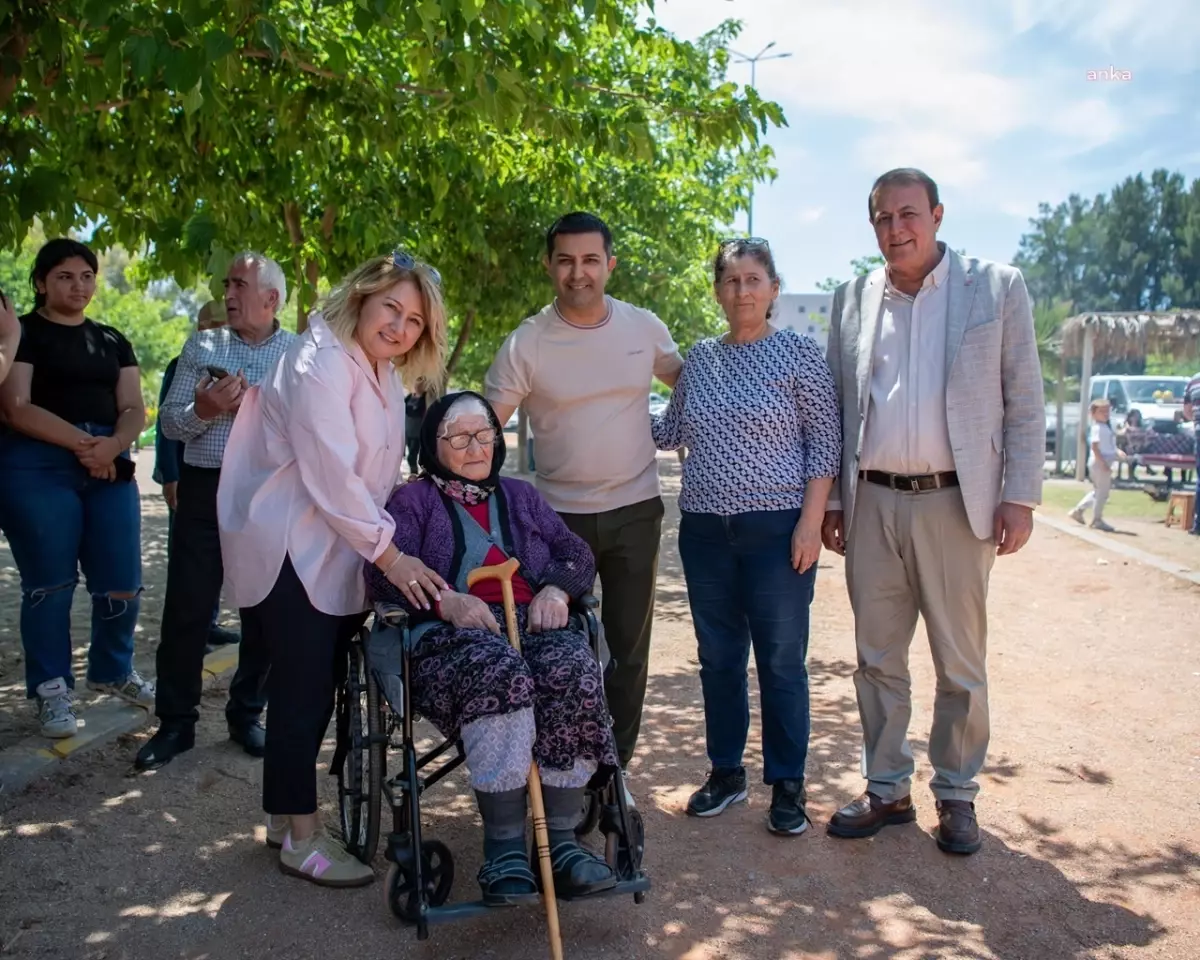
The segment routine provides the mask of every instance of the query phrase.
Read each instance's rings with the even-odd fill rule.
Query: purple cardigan
[[[508,541],[521,565],[520,573],[535,591],[544,584],[559,586],[573,599],[591,591],[595,575],[595,563],[587,544],[570,530],[530,483],[503,476],[499,485],[506,509],[501,510],[501,522],[508,518]],[[401,485],[392,495],[386,508],[397,524],[392,542],[404,553],[418,558],[448,581],[455,550],[453,523],[448,509],[432,480],[422,479]],[[373,564],[368,562],[365,567],[366,591],[369,602],[387,601],[401,604],[411,613],[418,613]]]

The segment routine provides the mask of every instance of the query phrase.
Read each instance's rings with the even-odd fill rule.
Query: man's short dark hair
[[[913,185],[923,186],[927,194],[931,210],[939,204],[939,196],[937,184],[932,178],[921,170],[916,168],[896,168],[885,173],[878,177],[873,185],[868,198],[869,217],[873,221],[875,211],[874,206],[878,193],[884,188],[892,186]]]
[[[603,220],[594,214],[576,211],[565,214],[555,221],[546,233],[546,245],[547,257],[553,256],[556,237],[560,235],[569,235],[599,233],[603,240],[606,256],[611,257],[613,248],[613,238],[611,230]]]

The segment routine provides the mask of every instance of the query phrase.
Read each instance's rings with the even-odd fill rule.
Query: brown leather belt
[[[958,474],[953,471],[922,475],[900,475],[874,470],[864,470],[859,473],[860,479],[898,491],[907,492],[925,492],[959,485]]]

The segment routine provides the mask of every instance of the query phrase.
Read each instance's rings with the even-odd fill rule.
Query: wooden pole
[[[543,892],[543,901],[546,911],[551,960],[563,960],[563,951],[550,853],[548,831],[539,771],[536,762],[531,762],[528,778],[528,791]],[[516,558],[510,558],[503,564],[476,568],[467,574],[468,589],[483,579],[500,579],[508,640],[518,653],[521,649],[512,579],[520,565]]]
[[[1089,417],[1088,408],[1090,400],[1090,384],[1092,373],[1095,331],[1093,327],[1087,325],[1085,332],[1082,356],[1079,422],[1077,426],[1076,465],[1076,480],[1083,481],[1086,477],[1088,423]]]
[[[1066,361],[1065,356],[1060,348],[1056,395],[1056,423],[1055,446],[1055,476],[1061,476],[1063,471],[1065,386],[1066,368]]]

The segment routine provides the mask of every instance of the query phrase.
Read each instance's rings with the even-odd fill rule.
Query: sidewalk
[[[1196,585],[1200,585],[1200,574],[1186,566],[1154,554],[1120,542],[1111,535],[1096,531],[1069,521],[1048,515],[1040,511],[1034,511],[1035,520],[1051,528],[1134,561],[1150,566],[1164,573]]]
[[[82,729],[74,736],[59,741],[35,735],[0,751],[0,796],[18,793],[34,780],[55,770],[61,761],[115,740],[119,736],[139,730],[153,721],[150,711],[113,698],[107,698],[78,713]],[[213,651],[204,660],[204,685],[206,689],[229,674],[237,667],[239,646],[231,645]]]

